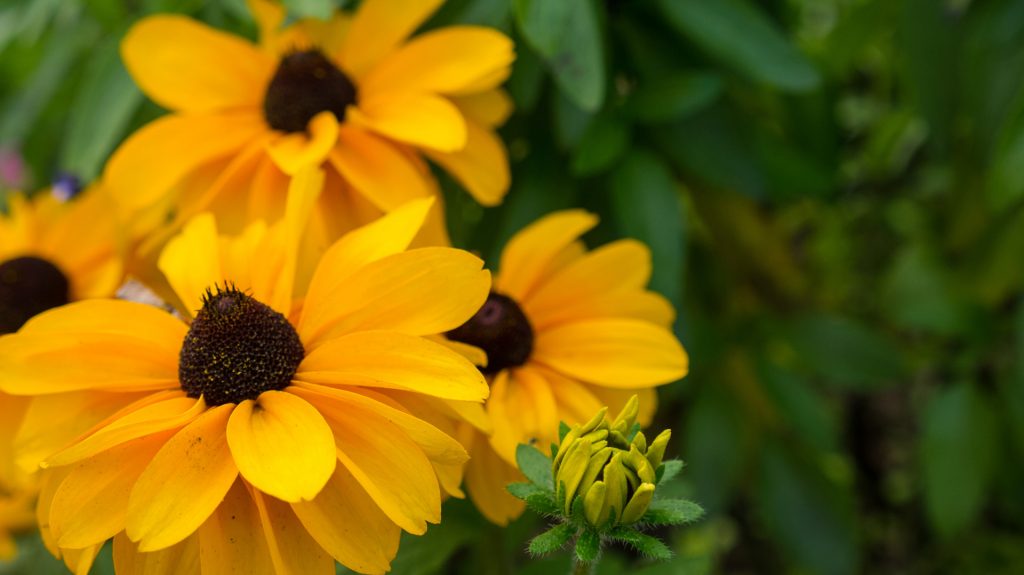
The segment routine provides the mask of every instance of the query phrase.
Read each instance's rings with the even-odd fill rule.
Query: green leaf
[[[531,555],[538,556],[549,554],[562,548],[574,534],[575,529],[570,523],[561,523],[533,538],[529,543],[528,550]]]
[[[579,561],[585,563],[592,563],[598,559],[601,549],[601,538],[597,531],[588,527],[583,530],[579,535],[576,541],[575,554]]]
[[[681,472],[685,465],[683,461],[676,459],[672,459],[663,461],[662,466],[657,470],[658,478],[658,484],[666,483],[670,481],[674,478]]]
[[[908,245],[896,253],[890,268],[884,279],[880,296],[888,318],[901,326],[946,335],[961,333],[966,319],[964,310],[957,299],[942,260],[934,254],[932,248],[921,242]]]
[[[641,123],[658,123],[678,119],[698,111],[714,102],[720,95],[722,87],[721,79],[716,73],[680,71],[671,74],[659,76],[640,82],[625,104],[624,110],[627,115]]]
[[[792,427],[800,437],[810,445],[823,452],[836,451],[839,444],[838,415],[815,390],[807,379],[766,360],[758,362],[757,372],[764,391],[773,402],[786,424]]]
[[[899,346],[888,337],[864,324],[844,316],[820,314],[816,315],[807,315],[797,320],[790,326],[789,338],[799,361],[824,379],[840,386],[861,389],[879,388],[904,376],[905,367]]]
[[[623,235],[643,241],[652,251],[653,274],[650,287],[667,298],[677,309],[681,309],[684,277],[687,232],[685,210],[677,184],[671,172],[656,156],[643,150],[636,150],[629,153],[612,175],[610,197],[613,217],[617,227]]]
[[[518,444],[516,452],[516,459],[518,467],[528,479],[536,485],[550,489],[553,487],[553,480],[551,467],[552,463],[546,456],[534,447],[524,444]]]
[[[321,20],[329,20],[335,9],[335,4],[334,0],[283,0],[283,4],[287,9],[290,15],[296,18],[313,18]]]
[[[682,499],[659,499],[655,498],[651,503],[647,511],[642,518],[643,523],[656,526],[661,525],[676,525],[694,522],[703,517],[705,512],[701,506],[694,502]]]
[[[572,173],[577,176],[590,176],[605,170],[611,166],[628,148],[631,136],[629,127],[620,120],[609,116],[597,116],[588,126],[573,156],[571,167]]]
[[[479,535],[478,526],[464,521],[451,521],[446,519],[445,524],[431,526],[423,536],[414,536],[407,533],[401,534],[400,551],[392,563],[391,568],[392,575],[413,575],[443,572],[445,565],[452,556],[462,548],[476,540]]]
[[[507,491],[514,496],[526,502],[527,506],[532,510],[540,514],[548,516],[559,515],[559,508],[555,501],[553,492],[548,488],[542,487],[530,482],[524,482],[522,483],[513,483],[506,486]]]
[[[84,78],[71,109],[66,134],[62,142],[60,167],[87,182],[94,180],[114,146],[125,134],[130,120],[144,98],[121,62],[118,39],[110,38],[96,47],[84,70]]]
[[[672,558],[673,553],[663,542],[656,538],[641,533],[629,527],[619,527],[608,534],[609,537],[617,541],[627,544],[643,555],[650,558],[658,560],[666,560]]]
[[[825,575],[851,575],[858,571],[859,553],[858,535],[852,496],[846,488],[832,482],[822,474],[819,466],[803,461],[794,454],[788,453],[779,443],[769,443],[761,447],[760,476],[756,497],[766,532],[804,569],[797,571]]]
[[[930,400],[925,410],[923,420],[923,439],[920,446],[923,477],[925,510],[932,526],[942,537],[950,537],[967,529],[974,522],[987,498],[996,464],[998,432],[995,423],[995,415],[989,401],[969,384],[961,383],[944,390]]]
[[[95,38],[97,31],[95,24],[87,21],[78,26],[68,21],[57,27],[48,35],[42,58],[27,84],[19,87],[17,96],[11,101],[5,102],[5,111],[0,117],[0,143],[19,142],[25,139],[31,132],[41,113],[58,91],[72,70],[78,55]]]
[[[571,431],[571,427],[563,421],[559,421],[559,442],[563,441],[566,435]]]
[[[798,92],[813,90],[818,86],[820,78],[812,63],[787,40],[785,36],[767,16],[754,4],[746,0],[659,0],[660,8],[671,24],[702,48],[753,79],[784,90]]]
[[[542,58],[551,71],[560,90],[581,108],[588,111],[594,111],[600,108],[604,100],[605,82],[604,58],[596,4],[591,0],[562,0],[555,2],[547,0],[515,0],[514,7],[518,26],[528,43]]]
[[[712,513],[723,511],[730,503],[737,486],[743,478],[744,469],[747,465],[747,458],[742,430],[747,429],[749,424],[743,418],[743,408],[732,395],[712,386],[705,386],[689,411],[684,433],[686,454],[691,466],[687,476],[694,484],[695,492],[700,494],[701,503]]]
[[[506,490],[512,495],[517,498],[524,500],[531,495],[546,491],[545,488],[531,482],[519,482],[517,483],[511,483],[506,486]]]

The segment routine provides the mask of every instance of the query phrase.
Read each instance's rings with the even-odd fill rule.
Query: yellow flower
[[[37,395],[30,411],[58,413],[71,421],[64,427],[33,417],[21,434],[26,444],[59,446],[41,451],[48,474],[39,499],[45,541],[78,571],[85,570],[101,544],[113,536],[115,565],[119,574],[148,572],[145,565],[162,564],[168,573],[334,573],[334,559],[359,572],[383,573],[396,553],[401,529],[419,535],[440,519],[441,498],[469,456],[458,442],[405,409],[389,395],[392,390],[449,400],[482,402],[489,391],[484,378],[467,359],[429,338],[464,323],[485,300],[491,281],[479,258],[452,248],[406,249],[430,210],[430,200],[416,201],[342,237],[329,248],[314,271],[302,302],[295,301],[298,244],[309,212],[323,175],[302,172],[293,181],[284,218],[271,228],[256,222],[236,237],[219,237],[213,216],[200,216],[166,247],[159,264],[188,313],[188,322],[143,303],[95,299],[52,310],[29,321],[19,333],[0,338],[0,386],[10,393]]]
[[[14,493],[8,493],[0,492],[0,561],[5,561],[14,558],[17,552],[17,547],[11,533],[32,529],[35,525],[35,517],[32,510],[35,499],[35,490],[20,490]]]
[[[440,0],[364,0],[353,14],[339,13],[330,21],[304,20],[284,29],[285,9],[266,0],[250,0],[262,37],[258,45],[179,15],[152,15],[132,27],[122,42],[122,56],[131,75],[145,93],[172,113],[138,130],[112,155],[103,177],[126,214],[157,210],[159,214],[178,214],[173,229],[201,211],[213,211],[221,228],[234,233],[257,218],[273,222],[281,216],[289,177],[307,166],[321,166],[326,172],[326,187],[307,233],[322,236],[325,246],[346,231],[417,198],[438,196],[437,186],[424,157],[450,172],[483,205],[499,204],[509,185],[507,153],[493,130],[507,118],[511,103],[499,86],[509,74],[514,55],[511,40],[496,30],[475,26],[455,26],[409,37],[439,6]],[[446,239],[440,208],[434,207],[425,242],[444,243]],[[150,252],[162,245],[158,237],[149,241]]]
[[[635,240],[619,240],[588,253],[578,237],[598,223],[594,216],[578,209],[549,215],[517,234],[504,248],[493,290],[487,302],[469,323],[447,334],[452,339],[482,348],[487,354],[491,395],[486,406],[495,430],[490,437],[475,432],[467,443],[472,457],[466,471],[466,483],[471,498],[484,515],[493,522],[503,524],[522,513],[523,504],[503,490],[508,483],[523,480],[515,465],[515,449],[519,443],[533,443],[543,450],[556,440],[560,420],[571,424],[587,421],[604,405],[619,410],[633,394],[638,394],[645,411],[639,414],[640,423],[647,424],[656,406],[655,386],[675,381],[687,374],[687,354],[669,329],[675,312],[665,298],[645,289],[651,273],[650,251]]]
[[[8,215],[0,215],[0,334],[14,332],[31,317],[47,309],[82,299],[113,296],[123,278],[122,258],[117,243],[117,224],[110,199],[97,188],[90,188],[69,201],[63,201],[49,193],[39,193],[29,199],[19,195],[10,196]]]

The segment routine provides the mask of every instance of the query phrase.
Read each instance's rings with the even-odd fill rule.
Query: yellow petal
[[[177,388],[177,363],[181,344],[187,328],[184,324],[166,312],[147,305],[118,300],[87,300],[66,305],[35,316],[18,333],[0,337],[0,354],[5,358],[0,364],[0,388],[11,394],[45,394],[90,389],[128,392]]]
[[[560,416],[566,423],[570,425],[587,423],[605,404],[603,400],[595,394],[596,386],[586,386],[575,380],[550,369],[546,369],[539,365],[533,367],[544,374],[545,379],[551,383],[551,389],[557,403]]]
[[[321,296],[324,303],[304,311],[298,332],[309,349],[330,338],[360,330],[385,329],[418,335],[438,334],[463,325],[483,304],[490,290],[490,273],[483,268],[483,261],[467,252],[450,248],[420,248],[382,258],[363,267],[343,282],[330,281],[338,288]]]
[[[61,547],[78,549],[102,543],[124,529],[126,512],[131,488],[150,461],[172,433],[164,432],[128,442],[74,465],[53,496],[50,513],[50,524],[53,535]]]
[[[233,483],[224,496],[223,500],[190,539],[198,539],[199,555],[203,573],[234,573],[250,575],[276,575],[266,538],[260,526],[259,512],[243,481],[239,480]]]
[[[153,100],[168,109],[194,112],[231,108],[261,106],[265,88],[274,69],[274,61],[251,44],[236,36],[224,33],[186,17],[174,15],[158,15],[143,19],[129,30],[122,42],[121,52],[126,67],[142,90]]]
[[[250,493],[258,511],[263,533],[266,539],[273,566],[278,574],[285,575],[330,575],[334,573],[334,561],[330,556],[308,533],[288,504],[262,494],[254,489]]]
[[[405,411],[368,396],[382,397],[371,392],[355,393],[350,391],[309,384],[298,383],[288,391],[313,402],[327,417],[348,411],[354,413],[369,412],[368,417],[382,417],[406,433],[420,448],[432,463],[463,465],[469,457],[464,448],[454,439],[429,423]]]
[[[125,210],[137,210],[150,207],[160,200],[185,177],[204,165],[237,153],[267,130],[259,113],[255,111],[233,111],[218,113],[174,114],[157,119],[132,134],[112,155],[105,168],[103,180],[118,204]]]
[[[456,178],[482,206],[494,206],[500,204],[509,188],[510,178],[507,152],[503,142],[494,133],[472,121],[466,121],[467,134],[466,145],[461,150],[446,152],[425,149],[424,153]]]
[[[211,409],[173,436],[157,454],[136,483],[129,499],[126,532],[132,540],[138,542],[140,550],[146,552],[165,548],[181,541],[194,532],[210,515],[224,497],[239,473],[229,450],[225,431],[228,419],[235,405],[225,404]]]
[[[440,6],[443,0],[367,0],[362,2],[355,14],[338,58],[346,71],[359,77],[402,42]]]
[[[454,93],[487,78],[494,82],[493,89],[504,80],[515,57],[513,43],[508,37],[495,29],[476,26],[450,26],[426,33],[416,37],[384,59],[363,79],[359,88],[367,93],[390,92],[421,92]],[[495,76],[499,71],[505,71],[504,76]]]
[[[318,166],[325,161],[330,151],[338,141],[339,125],[336,116],[331,112],[325,111],[319,113],[310,120],[308,127],[309,137],[303,132],[286,134],[268,147],[268,153],[274,161],[286,174],[293,175],[305,168]]]
[[[347,119],[395,140],[436,150],[449,152],[461,149],[466,145],[467,137],[466,122],[458,108],[444,97],[420,93],[402,93],[373,96],[361,101],[358,107],[349,107],[347,114]]]
[[[561,308],[601,297],[614,292],[635,292],[643,289],[649,280],[652,268],[650,250],[640,242],[627,239],[610,243],[589,253],[562,269],[554,271],[551,277],[545,281],[527,298],[522,301],[522,306],[529,317],[541,316],[545,313],[558,312]]]
[[[240,403],[233,412],[227,426],[227,440],[239,472],[248,482],[261,491],[288,502],[313,499],[331,476],[336,462],[334,438],[325,420],[315,408],[298,396],[283,391],[265,391],[255,400],[247,400]]]
[[[119,252],[121,235],[114,211],[115,205],[105,190],[98,186],[90,186],[72,201],[56,206],[54,215],[41,223],[45,225],[36,247],[60,268],[66,271],[71,283],[71,300],[105,297],[112,297],[122,282],[124,270]],[[54,198],[53,194],[40,194],[37,201]]]
[[[328,314],[337,303],[329,297],[344,286],[350,276],[369,263],[405,250],[421,227],[433,202],[432,198],[412,201],[368,224],[348,233],[334,243],[324,254],[310,282],[299,331],[308,330],[315,318]]]
[[[289,185],[284,217],[258,242],[243,244],[243,256],[237,263],[239,270],[243,268],[249,273],[250,285],[254,297],[287,317],[292,310],[301,247],[304,235],[324,184],[324,172],[316,168],[307,168],[294,175]],[[258,261],[261,265],[253,265]]]
[[[76,575],[87,575],[91,572],[93,564],[102,545],[94,545],[83,549],[66,549],[62,550],[63,560],[68,569]]]
[[[390,211],[411,200],[431,196],[431,190],[424,177],[391,142],[357,126],[345,125],[339,132],[338,144],[332,151],[329,158],[335,167],[356,189],[381,210]]]
[[[664,384],[680,379],[687,374],[688,359],[685,351],[669,330],[641,321],[618,319],[607,319],[578,322],[559,326],[536,335],[533,359],[554,369],[587,382],[623,389]]]
[[[495,282],[495,289],[522,302],[543,278],[550,262],[578,238],[597,224],[597,217],[582,210],[566,210],[545,216],[519,232],[510,240],[503,250],[500,263],[500,274]]]
[[[159,550],[145,553],[139,551],[137,546],[123,532],[115,536],[113,544],[113,559],[115,572],[119,574],[142,575],[177,575],[187,573],[200,573],[200,568],[198,537],[192,536],[175,545]]]
[[[510,96],[503,89],[494,89],[479,93],[455,97],[452,100],[468,120],[477,123],[486,128],[492,129],[504,124],[513,111],[514,105]]]
[[[652,291],[626,290],[599,294],[574,300],[561,307],[530,312],[530,321],[535,331],[542,331],[553,325],[585,320],[605,318],[624,318],[640,320],[666,328],[671,326],[675,318],[675,311],[672,305],[664,296]]]
[[[277,35],[279,29],[285,20],[287,12],[284,6],[271,0],[247,0],[246,3],[257,24],[261,46],[268,48],[272,47],[273,40]]]
[[[339,465],[327,485],[313,501],[292,504],[292,508],[301,522],[316,541],[344,566],[362,573],[384,573],[390,569],[390,563],[398,549],[400,530],[377,506],[366,491],[345,467]]]
[[[220,254],[216,247],[218,243],[218,234],[214,216],[209,213],[204,213],[190,220],[181,233],[173,238],[165,247],[158,260],[158,267],[184,305],[187,312],[192,316],[203,307],[202,299],[207,290],[222,282],[225,277],[221,264]]]
[[[326,413],[338,446],[338,460],[353,476],[388,517],[405,530],[414,534],[425,533],[427,522],[436,523],[440,521],[440,489],[430,463],[420,447],[399,428],[385,418],[365,410],[347,413],[338,411]]]
[[[525,481],[524,477],[519,470],[502,459],[490,446],[486,437],[477,433],[471,448],[471,457],[466,470],[466,487],[471,500],[480,512],[490,521],[498,525],[505,525],[522,514],[525,508],[525,503],[509,494],[505,488],[509,483]]]
[[[355,385],[376,388],[405,390],[443,398],[470,401],[482,401],[488,394],[487,381],[470,362],[458,354],[442,346],[418,337],[395,332],[374,331],[349,334],[335,339],[310,351],[300,366],[294,379],[308,383],[328,385]]]
[[[206,410],[205,402],[201,398],[198,400],[180,396],[146,406],[125,416],[94,432],[75,444],[47,458],[44,463],[45,467],[65,465],[76,462],[135,439],[163,431],[182,428]]]

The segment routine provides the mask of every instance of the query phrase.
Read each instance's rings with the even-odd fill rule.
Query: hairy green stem
[[[574,565],[570,575],[592,575],[596,570],[597,561],[586,563],[578,560],[574,560]]]

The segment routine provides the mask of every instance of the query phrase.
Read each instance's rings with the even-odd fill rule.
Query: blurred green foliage
[[[657,426],[677,430],[669,452],[687,460],[685,495],[702,503],[711,514],[697,526],[660,533],[678,555],[671,563],[652,565],[618,552],[605,559],[600,573],[806,573],[1014,573],[1024,564],[1024,322],[1024,168],[1024,1],[1001,0],[450,0],[427,27],[463,22],[498,26],[517,40],[518,59],[508,87],[518,109],[502,132],[511,153],[514,186],[502,207],[483,210],[446,180],[451,237],[493,261],[505,240],[526,223],[551,210],[581,205],[602,215],[602,225],[587,238],[595,244],[628,235],[650,244],[656,268],[653,284],[679,308],[678,330],[692,357],[692,374],[682,382],[663,388]],[[20,185],[37,187],[64,170],[89,180],[124,134],[161,112],[139,94],[117,59],[117,41],[131,23],[148,12],[175,10],[250,36],[254,31],[242,0],[8,0],[0,6],[0,147],[20,153],[29,169]],[[445,522],[422,538],[406,537],[394,572],[563,573],[569,557],[529,562],[522,550],[542,524],[529,515],[505,530],[486,526],[464,501],[446,505]],[[337,3],[327,0],[286,1],[295,15],[323,15]]]

